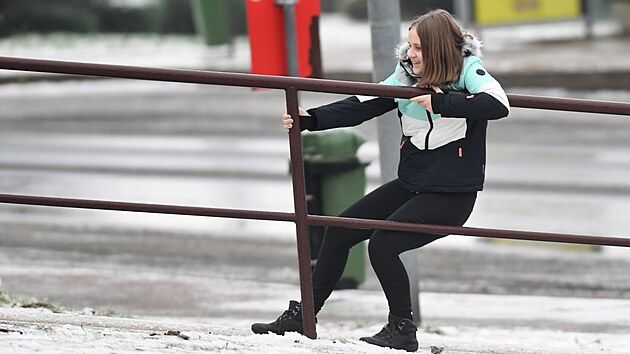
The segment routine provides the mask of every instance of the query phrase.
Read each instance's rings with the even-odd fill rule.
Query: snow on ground
[[[276,335],[254,335],[249,330],[250,323],[264,319],[230,318],[136,318],[93,315],[91,308],[82,311],[54,313],[46,309],[0,308],[0,345],[5,353],[30,353],[34,352],[57,353],[176,353],[209,352],[254,353],[393,353],[398,351],[376,347],[362,342],[357,338],[378,332],[383,324],[360,320],[328,321],[324,312],[334,312],[351,307],[362,313],[386,313],[382,294],[373,291],[351,290],[336,293],[319,319],[318,339],[312,340],[298,334]],[[435,316],[454,319],[456,324],[433,327],[423,325],[417,334],[420,345],[418,352],[429,353],[443,347],[443,353],[630,353],[630,337],[625,331],[601,333],[584,331],[582,324],[596,328],[612,323],[628,328],[630,320],[626,315],[630,309],[630,300],[624,300],[482,295],[424,293],[422,297],[426,322]],[[282,300],[261,302],[252,302],[227,304],[243,310],[248,307],[279,306]],[[574,324],[574,330],[564,325]],[[483,325],[484,320],[495,324]]]

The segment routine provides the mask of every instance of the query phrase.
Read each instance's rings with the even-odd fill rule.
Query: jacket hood
[[[462,32],[464,38],[464,42],[462,46],[461,51],[463,57],[473,56],[482,57],[482,52],[481,48],[483,47],[483,43],[472,34],[468,32]],[[395,56],[400,62],[405,71],[412,76],[417,77],[413,72],[411,63],[407,55],[407,51],[409,50],[409,44],[405,41],[396,47],[395,52]]]

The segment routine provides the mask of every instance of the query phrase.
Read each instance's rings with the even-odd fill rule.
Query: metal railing
[[[0,203],[152,213],[295,222],[296,226],[298,259],[304,330],[304,334],[310,338],[316,338],[316,333],[310,265],[308,225],[390,230],[498,238],[596,245],[630,247],[630,237],[611,237],[466,227],[420,224],[311,215],[307,213],[301,138],[299,120],[295,120],[294,127],[289,133],[294,209],[294,213],[157,204],[138,203],[9,194],[0,194]],[[278,89],[285,90],[286,111],[294,117],[298,116],[298,91],[304,91],[387,97],[410,98],[427,91],[409,87],[398,87],[366,83],[247,74],[98,64],[8,57],[0,57],[0,69],[117,78],[186,83]],[[630,104],[624,103],[510,94],[508,98],[513,107],[621,115],[630,115]]]

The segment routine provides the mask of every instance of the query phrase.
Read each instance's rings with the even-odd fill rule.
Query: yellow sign
[[[477,25],[488,25],[542,21],[569,19],[581,16],[581,0],[475,0],[474,5],[475,21]]]

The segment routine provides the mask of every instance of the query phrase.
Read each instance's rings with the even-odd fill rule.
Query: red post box
[[[247,20],[251,52],[251,72],[255,74],[277,75],[283,76],[288,74],[286,52],[284,20],[282,6],[276,4],[276,0],[247,0]],[[319,43],[319,26],[320,0],[299,0],[295,6],[298,72],[300,77],[322,77],[320,44]]]

